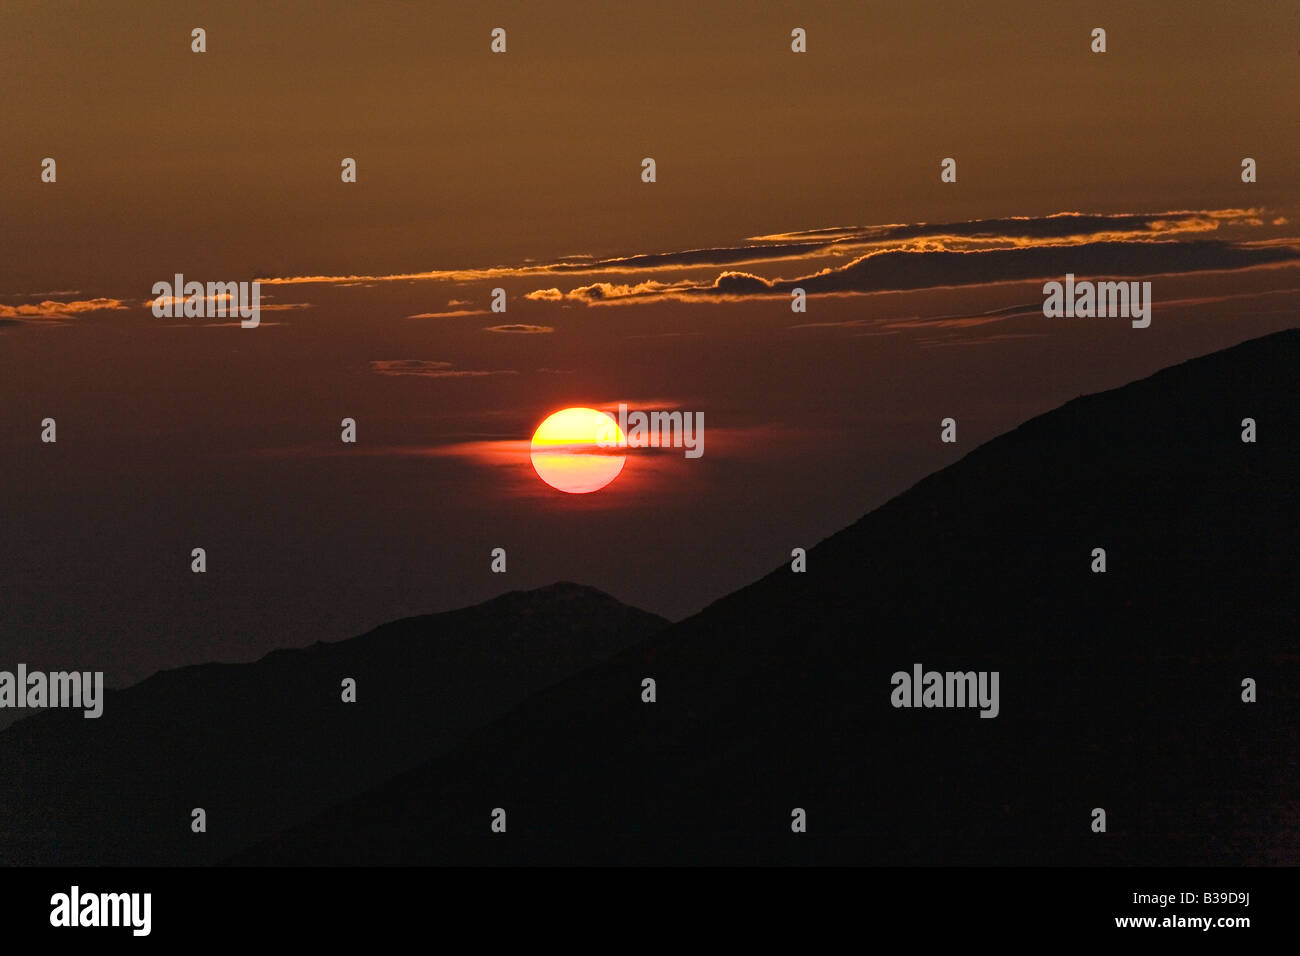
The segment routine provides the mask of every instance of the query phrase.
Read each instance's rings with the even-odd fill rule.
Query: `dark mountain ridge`
[[[0,862],[8,864],[148,864],[199,863],[215,861],[453,746],[474,728],[502,715],[532,693],[641,639],[668,622],[586,587],[562,583],[528,592],[512,592],[478,606],[391,622],[357,638],[300,649],[274,651],[253,664],[203,664],[160,673],[131,688],[107,692],[102,718],[86,720],[79,711],[41,711],[0,734]],[[191,832],[191,809],[207,811],[207,833]],[[343,679],[356,680],[356,703],[343,703]]]
[[[1076,399],[995,439],[813,548],[803,575],[784,567],[618,655],[544,691],[454,749],[235,858],[238,863],[542,863],[1207,864],[1300,862],[1300,668],[1296,645],[1300,466],[1296,374],[1300,366],[1300,330],[1288,330],[1190,361],[1119,389]],[[982,720],[974,709],[892,707],[891,676],[918,663],[928,669],[1000,673],[1000,715]],[[507,833],[492,833],[489,814],[498,806],[508,811]],[[641,702],[641,681],[657,681],[657,703]],[[795,807],[807,811],[807,833],[790,831]],[[1106,573],[1092,573],[1093,548],[1106,549]],[[1258,703],[1242,702],[1245,678],[1258,682]],[[1258,423],[1255,444],[1240,439],[1246,417]],[[1095,808],[1106,810],[1107,832],[1092,831]]]

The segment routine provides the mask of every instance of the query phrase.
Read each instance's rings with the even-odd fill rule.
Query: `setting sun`
[[[625,465],[625,456],[611,446],[622,442],[624,435],[617,422],[607,413],[589,407],[570,407],[554,413],[544,420],[537,429],[531,441],[531,461],[539,477],[557,490],[573,494],[591,493],[605,487],[619,475]]]

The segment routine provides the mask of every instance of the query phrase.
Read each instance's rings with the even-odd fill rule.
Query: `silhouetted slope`
[[[1300,331],[1289,330],[1179,365],[1124,388],[1075,400],[990,442],[811,550],[804,575],[785,567],[630,650],[538,695],[455,750],[238,857],[244,863],[602,862],[1131,863],[1300,862],[1296,531],[1300,526],[1297,378],[1300,368]],[[1001,715],[981,720],[975,710],[892,708],[891,674],[920,662],[929,670],[999,670]],[[1259,703],[1241,702],[1243,677],[1259,681]],[[494,807],[508,810],[507,834],[489,832]],[[1094,547],[1107,549],[1108,573],[1090,573]],[[658,703],[641,703],[642,678],[658,681]],[[808,833],[789,831],[794,807],[807,809]],[[1240,441],[1244,417],[1258,421],[1258,443]],[[1089,830],[1095,806],[1108,812],[1108,833]]]
[[[449,748],[473,728],[504,714],[527,696],[668,624],[587,587],[559,584],[528,592],[514,592],[475,607],[397,621],[346,641],[272,653],[254,664],[209,664],[160,673],[132,688],[107,694],[103,717],[87,721],[79,711],[43,711],[0,732],[0,862],[47,864],[136,864],[205,862],[220,858]],[[192,834],[189,815],[196,806],[207,811],[208,833]],[[357,680],[357,701],[341,702],[343,678]]]

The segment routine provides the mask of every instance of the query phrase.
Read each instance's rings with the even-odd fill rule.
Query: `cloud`
[[[497,333],[524,334],[549,334],[554,332],[554,328],[550,326],[527,324],[509,324],[489,327],[485,327],[485,331]]]
[[[65,320],[88,312],[110,310],[123,310],[129,307],[124,301],[113,298],[96,298],[62,302],[46,299],[37,304],[26,304],[14,305],[0,304],[0,318],[15,319],[26,321],[54,321]]]
[[[439,378],[474,378],[503,375],[514,375],[518,374],[516,370],[502,369],[504,370],[449,370],[429,373],[426,377]]]
[[[648,280],[635,284],[622,284],[607,282],[599,282],[574,288],[564,295],[566,299],[594,302],[609,300],[640,298],[661,298],[677,293],[689,293],[697,291],[699,286],[688,281],[669,283],[652,280]]]
[[[896,334],[906,331],[925,333],[946,333],[946,338],[917,338],[917,343],[923,347],[959,344],[985,344],[1043,335],[1037,332],[1011,332],[991,333],[982,331],[977,335],[962,334],[967,330],[1011,319],[1042,316],[1043,304],[1041,300],[974,313],[954,313],[926,316],[922,315],[873,317],[803,324],[790,327],[796,329],[827,328],[862,329],[854,334],[858,336],[874,336]],[[1281,314],[1286,309],[1261,311],[1223,310],[1225,304],[1250,302],[1273,297],[1289,297],[1300,294],[1300,288],[1254,290],[1173,298],[1159,298],[1159,308],[1166,313],[1174,309],[1185,310],[1211,306],[1218,308],[1221,315],[1263,314]]]
[[[748,245],[695,249],[664,253],[643,254],[578,263],[557,263],[551,271],[638,272],[780,260],[811,258],[826,254],[843,254],[854,247],[895,248],[920,243],[931,249],[963,248],[970,246],[1020,246],[1047,243],[1156,238],[1217,230],[1221,224],[1262,226],[1257,209],[1196,210],[1189,210],[1144,214],[1091,214],[1064,212],[1042,217],[1010,217],[931,224],[927,223],[818,228],[749,238]]]
[[[1272,245],[1227,242],[1219,240],[1136,242],[1107,241],[1075,245],[1041,246],[966,252],[938,251],[893,251],[868,253],[844,265],[789,279],[768,279],[751,273],[730,271],[720,273],[712,283],[694,285],[642,283],[635,286],[598,283],[572,289],[565,297],[597,305],[676,299],[683,301],[706,299],[733,301],[775,295],[789,295],[798,287],[810,294],[844,295],[943,288],[1063,277],[1067,272],[1082,277],[1133,277],[1237,270],[1264,266],[1300,264],[1300,244]]]
[[[913,327],[960,328],[977,326],[1019,317],[1042,314],[1042,300],[1003,307],[972,314],[968,312],[923,316],[919,315],[886,317],[857,318],[840,321],[832,321],[801,323],[789,327],[793,329],[826,328],[873,327],[895,330]]]
[[[443,361],[415,360],[374,360],[369,363],[371,371],[385,375],[426,375],[436,371],[446,370],[452,368],[452,363]]]
[[[961,251],[1115,241],[1152,241],[1213,232],[1225,226],[1258,228],[1265,224],[1265,210],[1258,208],[1231,208],[1206,210],[1173,210],[1149,213],[1095,214],[1069,211],[1043,216],[1015,216],[952,222],[821,227],[756,236],[736,245],[640,253],[613,257],[571,256],[548,262],[526,262],[519,265],[456,270],[434,270],[383,275],[312,275],[262,278],[265,284],[335,283],[344,285],[415,280],[466,282],[550,275],[619,275],[816,259],[853,257],[863,252],[914,249]],[[528,292],[528,298],[558,300],[565,295],[555,287]],[[453,299],[448,305],[468,304],[465,300]],[[443,317],[447,314],[431,313],[426,317]],[[1276,217],[1272,225],[1285,224]]]
[[[407,318],[416,319],[451,318],[485,315],[489,313],[485,310],[454,310],[442,312],[429,312],[410,315]]]
[[[423,453],[428,455],[467,458],[478,464],[516,466],[528,464],[531,447],[531,440],[527,438],[499,438],[499,439],[457,442],[436,446],[426,447]]]
[[[558,301],[564,299],[564,294],[560,289],[552,287],[552,288],[541,289],[535,290],[526,294],[525,298],[529,300],[540,301]]]
[[[1150,213],[1092,214],[1068,211],[1038,217],[1016,216],[932,224],[924,223],[832,228],[789,232],[756,237],[752,241],[790,241],[811,239],[833,243],[868,242],[894,242],[924,237],[998,240],[1013,243],[1017,241],[1076,239],[1082,241],[1115,236],[1148,236],[1155,238],[1187,233],[1216,231],[1221,223],[1232,225],[1259,225],[1261,209],[1230,208],[1215,210],[1181,210]]]
[[[1135,243],[1110,241],[1064,246],[1043,246],[974,252],[883,252],[866,255],[840,268],[790,280],[764,280],[754,276],[733,273],[720,276],[713,287],[724,294],[763,291],[788,293],[800,285],[809,292],[867,292],[961,286],[1064,276],[1067,272],[1080,276],[1145,276],[1210,271],[1226,271],[1300,260],[1300,246],[1255,247],[1216,240],[1199,240],[1182,242]]]
[[[244,327],[241,320],[221,322],[194,321],[182,323],[171,323],[160,327],[174,329],[184,328],[195,329],[208,329],[215,328]],[[285,324],[280,322],[260,321],[256,327],[261,328],[280,326]]]
[[[430,378],[471,378],[501,375],[511,375],[518,374],[516,370],[459,370],[454,368],[452,363],[443,361],[417,360],[375,360],[368,363],[372,372],[388,376],[410,376]]]
[[[178,306],[182,308],[174,311],[181,311],[187,302],[204,302],[224,306],[223,311],[229,314],[235,314],[239,304],[229,292],[204,296],[161,296],[143,301],[142,307],[152,309],[156,304],[163,307]],[[259,312],[270,311],[290,311],[311,308],[313,303],[304,302],[282,303],[262,303],[259,296]]]

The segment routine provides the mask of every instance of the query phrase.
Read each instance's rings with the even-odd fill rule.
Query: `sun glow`
[[[572,494],[590,493],[605,487],[619,475],[625,465],[625,456],[616,448],[607,447],[622,440],[624,436],[617,422],[605,412],[586,407],[569,407],[547,417],[536,430],[531,443],[531,459],[534,468],[543,481],[560,491]]]

